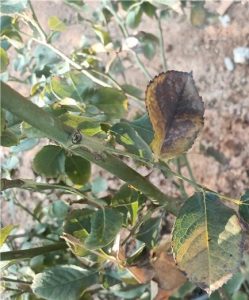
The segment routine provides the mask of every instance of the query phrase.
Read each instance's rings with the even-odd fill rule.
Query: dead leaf
[[[159,290],[160,294],[170,296],[187,280],[185,275],[178,269],[174,260],[172,253],[169,252],[170,247],[170,241],[160,245],[157,249],[155,253],[154,252],[155,259],[152,263],[155,273],[154,279],[158,284],[159,288],[165,291],[164,293]],[[157,298],[160,299],[168,299],[166,298]]]
[[[154,131],[154,138],[151,145],[156,160],[160,158],[167,160],[183,153],[190,149],[199,132],[203,126],[204,120],[204,105],[201,98],[198,93],[191,73],[174,71],[167,71],[166,73],[162,73],[155,77],[149,84],[146,91],[146,104],[151,123]]]

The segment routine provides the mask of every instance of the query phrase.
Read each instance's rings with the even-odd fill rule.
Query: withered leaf
[[[155,159],[161,158],[166,160],[186,152],[192,145],[204,123],[204,105],[201,98],[198,93],[191,73],[174,71],[167,71],[166,73],[162,73],[155,77],[149,84],[146,91],[146,104],[150,120],[152,124],[154,132],[154,138],[151,145],[153,151],[155,155]]]

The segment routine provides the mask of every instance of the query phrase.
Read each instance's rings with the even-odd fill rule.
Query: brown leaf
[[[170,243],[165,243],[158,247],[158,248],[155,253],[156,258],[152,264],[155,272],[154,280],[159,283],[158,284],[159,288],[165,291],[164,293],[160,292],[161,294],[170,296],[171,295],[186,281],[186,277],[177,267],[173,257],[172,253],[169,253],[170,245]],[[157,298],[160,299],[162,298]]]
[[[148,112],[154,131],[154,137],[151,146],[157,160],[159,158],[168,160],[169,159],[187,151],[192,145],[204,123],[204,105],[201,98],[198,93],[193,80],[192,73],[173,71],[167,71],[166,73],[162,73],[155,77],[149,84],[146,91],[146,104]]]

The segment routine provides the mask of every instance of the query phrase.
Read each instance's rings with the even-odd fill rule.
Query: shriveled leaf
[[[159,288],[163,289],[166,293],[164,295],[170,296],[180,287],[187,281],[186,277],[177,267],[173,257],[172,253],[170,253],[170,242],[166,242],[159,245],[156,249],[154,253],[154,259],[152,263],[155,273],[154,279],[158,284]],[[166,297],[161,299],[167,299]],[[162,292],[159,294],[163,294]]]
[[[2,246],[11,232],[15,227],[14,225],[8,225],[0,229],[0,247],[2,247]]]
[[[243,243],[242,229],[237,216],[235,212],[221,203],[218,197],[211,194],[196,193],[183,204],[175,223],[173,231],[172,245],[176,261],[180,269],[185,272],[191,281],[195,283],[210,294],[221,286],[231,278],[233,274],[237,269],[241,261],[242,255],[242,241]]]
[[[5,72],[9,63],[9,59],[6,51],[1,47],[0,48],[0,73]]]
[[[11,130],[7,128],[8,129],[5,129],[1,134],[1,138],[0,136],[1,142],[1,146],[5,147],[9,147],[14,146],[18,144],[19,140],[16,134]]]
[[[43,147],[36,155],[33,161],[33,168],[35,172],[41,175],[43,175],[50,178],[51,177],[55,177],[64,172],[65,155],[64,151],[61,147],[54,145],[48,145],[44,147]]]
[[[150,160],[152,156],[151,150],[147,143],[143,140],[132,126],[127,122],[121,122],[112,126],[111,130],[114,135],[115,135],[117,142],[125,147],[128,151],[137,155],[143,158]]]
[[[247,189],[245,193],[241,198],[242,204],[240,204],[239,209],[239,213],[242,218],[249,224],[249,188],[248,191]]]
[[[91,166],[90,162],[79,156],[73,155],[71,156],[67,156],[65,162],[65,171],[68,176],[74,184],[80,185],[84,185],[89,180],[91,173]]]
[[[19,12],[23,10],[27,7],[27,0],[2,0],[1,3],[1,13],[11,14]]]
[[[167,71],[166,73],[162,73],[155,77],[148,85],[146,93],[146,104],[149,115],[154,131],[154,138],[151,145],[153,151],[156,159],[160,158],[166,160],[186,152],[192,145],[203,125],[204,121],[203,117],[204,111],[204,106],[201,97],[199,96],[191,73],[172,71]]]
[[[105,246],[109,244],[114,240],[122,225],[122,215],[118,212],[112,209],[108,208],[104,210],[98,210],[93,216],[91,220],[91,230],[90,234],[85,240],[84,244],[86,248],[91,249],[97,249]]]
[[[50,30],[61,32],[65,31],[66,27],[66,26],[63,21],[62,21],[56,16],[51,16],[48,20],[48,25]]]
[[[53,300],[63,299],[64,300],[78,300],[85,289],[98,282],[97,272],[90,271],[80,267],[72,265],[65,265],[63,266],[58,266],[47,270],[39,274],[35,275],[32,286],[31,285],[32,289],[36,296],[40,297],[44,299]]]

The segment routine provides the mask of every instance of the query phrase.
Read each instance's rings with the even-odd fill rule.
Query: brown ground
[[[231,22],[227,27],[223,27],[219,21],[202,28],[195,28],[186,16],[176,16],[163,21],[163,28],[168,68],[181,71],[192,71],[195,81],[206,107],[205,118],[205,126],[200,136],[188,155],[195,176],[197,181],[212,189],[233,197],[239,197],[249,185],[249,64],[236,64],[235,69],[231,72],[227,70],[224,64],[224,57],[233,57],[233,48],[241,46],[249,46],[249,3],[245,0],[244,3],[233,3],[226,12],[231,17]],[[47,20],[49,16],[56,15],[62,19],[66,19],[69,24],[67,31],[63,34],[56,46],[67,54],[78,45],[83,34],[91,35],[83,25],[76,25],[76,12],[61,1],[39,1],[33,0],[32,2],[42,27],[47,31]],[[129,82],[145,90],[147,82],[139,69],[135,68],[128,71]],[[153,76],[162,71],[159,55],[151,61],[145,61],[147,68]],[[138,29],[158,34],[156,23],[145,17],[143,22]],[[206,147],[212,147],[216,154],[224,153],[220,163],[211,156],[206,156],[199,149],[201,144]],[[30,152],[24,155],[21,177],[32,177],[29,161]],[[151,180],[166,191],[170,190],[162,176],[151,175]],[[208,7],[216,11],[220,4],[210,3]],[[97,7],[99,3],[95,1],[88,1],[93,7]],[[116,26],[110,28],[112,32],[117,32]],[[29,90],[22,88],[23,93],[27,95]],[[110,184],[115,188],[115,180]],[[223,5],[227,1],[222,1]],[[105,177],[110,177],[106,173]]]

